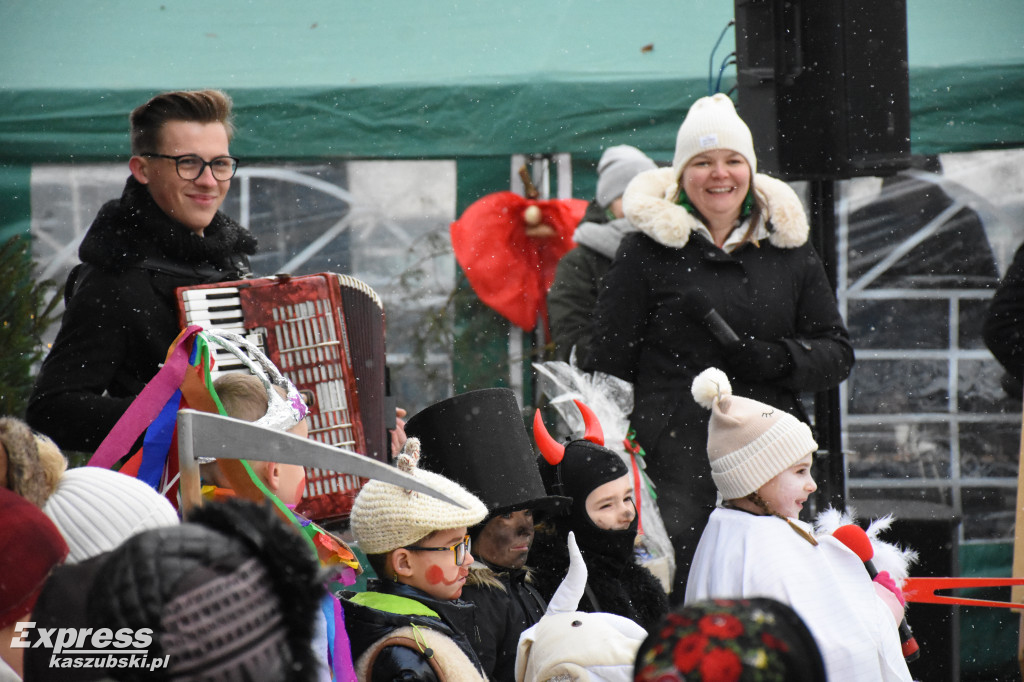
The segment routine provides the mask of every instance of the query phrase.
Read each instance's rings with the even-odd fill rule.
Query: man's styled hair
[[[130,131],[131,151],[133,155],[157,152],[159,134],[164,124],[170,121],[182,121],[204,123],[221,123],[225,126],[229,140],[233,137],[234,129],[232,118],[232,100],[227,94],[219,90],[201,90],[197,91],[180,91],[161,93],[135,109],[130,116]]]

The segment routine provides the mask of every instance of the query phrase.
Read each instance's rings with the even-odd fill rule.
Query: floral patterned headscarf
[[[675,610],[664,617],[659,627],[648,636],[638,652],[634,674],[635,682],[826,682],[824,664],[812,635],[798,615],[786,604],[768,598],[753,598],[738,600],[713,600],[697,602]]]

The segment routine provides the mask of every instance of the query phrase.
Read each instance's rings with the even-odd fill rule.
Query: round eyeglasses
[[[153,153],[144,153],[139,156],[150,158],[160,158],[174,161],[177,173],[182,180],[195,181],[202,175],[208,165],[215,180],[222,181],[230,180],[236,174],[239,159],[231,156],[220,156],[208,161],[195,154],[188,154],[175,156]]]
[[[413,551],[450,551],[454,552],[456,566],[461,566],[464,562],[471,549],[471,537],[467,534],[462,541],[454,545],[446,547],[423,547],[414,545],[402,547],[405,549]]]

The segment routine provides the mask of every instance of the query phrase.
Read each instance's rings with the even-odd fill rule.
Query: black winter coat
[[[371,580],[368,586],[369,591],[400,596],[419,602],[438,614],[440,618],[421,615],[400,615],[364,606],[350,601],[354,593],[345,593],[340,600],[344,611],[345,626],[350,642],[352,659],[355,663],[376,642],[399,628],[410,626],[428,628],[450,639],[479,671],[481,667],[473,648],[480,638],[475,625],[476,607],[462,600],[446,601],[438,600],[415,588],[388,580]],[[368,671],[367,682],[378,680],[417,680],[427,682],[437,679],[425,657],[414,650],[398,646],[387,646],[378,655],[373,669]]]
[[[476,624],[480,640],[474,647],[488,678],[497,682],[515,682],[515,667],[519,638],[524,630],[536,624],[545,613],[546,602],[537,590],[528,581],[528,569],[508,569],[492,566],[478,558],[471,567],[467,581],[462,592],[461,599],[476,606]]]
[[[256,239],[244,228],[219,211],[200,237],[162,212],[143,185],[129,177],[122,198],[104,204],[81,244],[79,255],[83,263],[72,270],[65,293],[66,307],[58,335],[38,374],[25,417],[30,426],[50,436],[62,449],[93,452],[166,358],[168,347],[180,331],[175,298],[176,287],[240,279],[250,274],[248,255],[256,252]]]
[[[705,448],[710,412],[697,404],[690,393],[694,377],[709,366],[728,371],[729,355],[694,314],[685,292],[690,287],[702,290],[714,309],[739,336],[783,343],[791,359],[791,372],[771,382],[746,382],[730,377],[734,394],[752,398],[787,411],[807,422],[798,393],[834,388],[850,374],[854,351],[818,254],[807,242],[808,224],[798,197],[786,184],[765,176],[757,175],[754,184],[766,208],[767,223],[757,244],[748,242],[729,253],[717,247],[699,231],[700,224],[685,209],[664,198],[675,180],[671,168],[643,172],[630,184],[624,196],[624,211],[639,232],[624,238],[598,298],[591,352],[582,364],[585,370],[610,373],[634,384],[634,406],[630,421],[646,454],[647,471],[657,487],[659,507],[676,550],[677,571],[676,591],[683,586],[691,555],[716,499]]]

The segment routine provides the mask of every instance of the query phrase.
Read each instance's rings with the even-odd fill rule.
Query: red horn
[[[573,399],[582,414],[585,426],[585,432],[583,439],[604,447],[604,437],[601,425],[594,412],[587,406],[579,400]]]
[[[565,446],[557,442],[551,437],[542,421],[540,410],[536,410],[534,420],[534,437],[537,444],[544,459],[552,466],[557,466],[563,459],[565,450]]]

